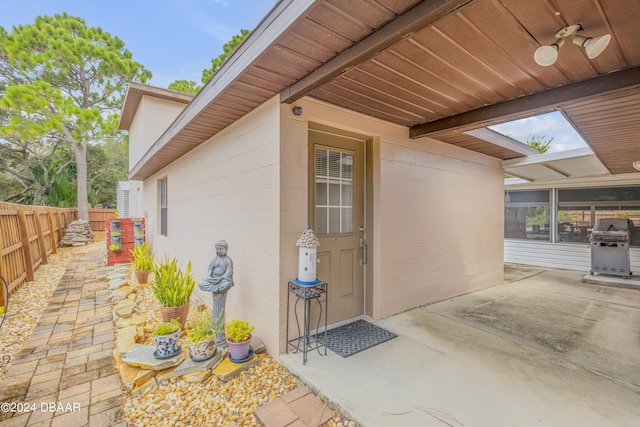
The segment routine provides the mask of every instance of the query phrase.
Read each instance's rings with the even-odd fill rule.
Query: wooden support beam
[[[365,61],[418,31],[435,23],[439,20],[476,0],[430,0],[423,1],[397,17],[365,38],[344,51],[280,93],[280,102],[285,103],[291,103],[301,98],[309,93],[314,89],[328,82],[343,73]]]
[[[53,214],[50,210],[47,210],[47,216],[49,224],[50,236],[52,251],[53,254],[57,253],[58,240],[57,237],[55,227],[55,220]]]
[[[41,222],[40,210],[34,210],[33,213],[34,217],[34,221],[36,226],[38,242],[40,249],[42,260],[42,264],[48,264],[47,250],[44,239],[43,228]]]
[[[20,230],[26,274],[27,281],[34,281],[34,268],[29,239],[29,235],[27,225],[25,211],[21,210],[17,210],[18,218],[18,222]]]
[[[64,215],[62,210],[57,210],[56,213],[57,220],[58,226],[58,242],[61,240],[64,235],[65,225]]]
[[[578,82],[495,104],[482,107],[469,111],[423,124],[415,125],[410,128],[410,138],[418,138],[437,132],[456,129],[466,129],[484,127],[507,121],[517,116],[532,115],[545,111],[550,111],[570,102],[590,98],[640,85],[640,67],[634,67],[614,72],[584,81]]]

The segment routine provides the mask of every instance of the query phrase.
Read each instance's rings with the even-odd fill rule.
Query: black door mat
[[[397,335],[364,320],[358,320],[353,322],[328,331],[327,334],[328,348],[342,357],[347,357],[384,342],[397,337]],[[320,333],[318,338],[322,339],[324,334]]]

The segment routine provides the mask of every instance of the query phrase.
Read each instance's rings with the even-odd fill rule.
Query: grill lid
[[[592,241],[629,241],[631,231],[633,228],[633,224],[630,219],[610,218],[605,218],[596,221],[590,239]]]

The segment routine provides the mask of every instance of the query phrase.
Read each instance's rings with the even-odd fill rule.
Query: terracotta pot
[[[184,329],[187,319],[190,306],[189,302],[186,303],[180,306],[174,307],[160,307],[160,311],[163,322],[167,322],[173,319],[179,318],[181,324]]]
[[[215,355],[216,349],[216,342],[215,337],[210,339],[202,341],[196,344],[188,343],[189,353],[192,360],[197,362],[204,361],[208,360]]]
[[[135,271],[135,276],[138,283],[139,284],[147,284],[148,282],[148,278],[151,272],[150,270],[145,270],[141,271]]]
[[[238,360],[242,360],[248,357],[250,348],[251,338],[243,342],[237,343],[238,342],[233,342],[227,339],[227,341],[229,348],[229,355],[231,359]]]

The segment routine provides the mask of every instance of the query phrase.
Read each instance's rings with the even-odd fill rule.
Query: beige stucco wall
[[[309,121],[372,137],[373,191],[373,239],[369,243],[373,256],[373,317],[381,318],[415,307],[503,282],[503,172],[498,160],[428,138],[411,140],[405,128],[306,98],[296,103],[303,108],[302,116],[293,116],[290,105],[281,105],[281,160],[282,164],[281,191],[281,304],[286,302],[285,286],[287,278],[295,277],[297,262],[295,240],[307,222],[307,131]],[[280,306],[281,325],[285,324],[286,307]]]
[[[184,261],[192,260],[194,276],[199,281],[206,273],[206,268],[215,254],[214,242],[223,238],[229,243],[229,256],[233,259],[235,286],[229,291],[227,301],[227,319],[234,318],[246,319],[256,326],[256,332],[264,341],[271,354],[278,354],[279,240],[279,193],[280,177],[279,154],[279,104],[275,97],[239,120],[197,148],[146,180],[143,192],[153,250],[161,257],[164,253]],[[158,236],[158,180],[168,177],[168,237]],[[197,291],[198,296],[211,306],[211,295]]]
[[[228,293],[227,317],[251,320],[273,356],[284,350],[286,314],[286,282],[298,273],[296,239],[307,224],[307,131],[310,122],[364,135],[372,138],[373,222],[370,244],[373,279],[373,317],[381,318],[418,306],[502,282],[503,230],[502,222],[503,174],[498,160],[427,138],[410,140],[407,128],[344,110],[307,98],[296,103],[304,108],[302,116],[293,116],[290,105],[280,105],[276,96],[194,150],[146,180],[142,194],[147,212],[148,235],[157,254],[177,257],[185,263],[191,259],[195,278],[200,280],[214,254],[213,243],[220,238],[229,241],[229,254],[234,260],[236,286]],[[158,180],[168,177],[169,199],[168,237],[158,236]],[[210,305],[210,295],[197,294]],[[134,131],[131,142],[139,143]]]
[[[135,141],[135,144],[130,144],[129,153],[129,169],[133,168],[147,151],[164,132],[185,108],[186,104],[179,102],[156,98],[144,94],[141,99],[129,129],[130,141]]]

